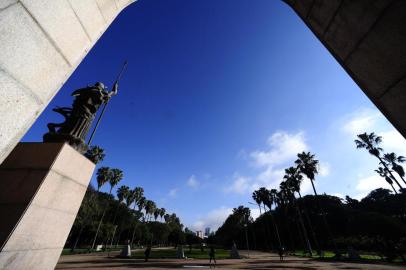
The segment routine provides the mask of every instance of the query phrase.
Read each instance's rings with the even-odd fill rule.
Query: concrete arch
[[[1,0],[0,5],[0,164],[20,140],[46,106],[62,86],[89,51],[121,11],[136,0]]]
[[[329,51],[369,98],[404,137],[406,136],[406,1],[400,0],[382,0],[378,1],[372,0],[282,0],[291,7]]]

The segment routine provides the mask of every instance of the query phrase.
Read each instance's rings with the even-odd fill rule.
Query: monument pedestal
[[[0,269],[54,269],[61,253],[80,206],[95,167],[94,164],[67,144],[61,143],[19,143],[7,158],[0,166]]]

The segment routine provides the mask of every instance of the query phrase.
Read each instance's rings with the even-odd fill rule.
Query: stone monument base
[[[67,144],[61,143],[20,143],[0,166],[0,269],[22,269],[39,270],[54,269],[56,265],[80,206],[95,167],[94,164]]]

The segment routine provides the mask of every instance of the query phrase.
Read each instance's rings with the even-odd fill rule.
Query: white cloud
[[[255,220],[260,216],[260,213],[259,208],[250,208],[252,218]]]
[[[369,133],[373,132],[382,138],[382,142],[381,147],[384,149],[385,153],[394,152],[399,155],[406,155],[406,141],[403,137],[386,119],[378,109],[374,108],[362,108],[346,116],[342,119],[341,130],[350,135],[355,139],[356,135],[366,132]],[[364,170],[360,171],[355,189],[356,194],[353,198],[361,199],[367,195],[371,191],[377,188],[386,188],[392,190],[391,186],[381,177],[376,174],[371,174],[372,168],[366,165]],[[369,161],[374,157],[368,156],[365,152],[365,157]],[[365,167],[360,167],[361,169]]]
[[[343,121],[344,123],[342,127],[343,131],[344,131],[354,137],[358,134],[365,132],[373,132],[377,124],[382,118],[382,116],[379,111],[375,109],[365,108],[361,108],[355,112],[350,114],[345,117]]]
[[[249,191],[250,186],[251,178],[242,176],[237,173],[235,173],[233,177],[233,183],[229,186],[225,188],[225,191],[228,193],[234,193],[243,194]]]
[[[232,212],[233,208],[227,208],[223,206],[223,207],[218,208],[211,211],[205,216],[200,218],[191,226],[192,230],[203,230],[207,227],[210,227],[212,231],[214,231],[218,229]]]
[[[168,193],[168,196],[172,197],[176,197],[177,195],[178,189],[176,188],[171,189]]]
[[[363,198],[371,191],[378,188],[385,188],[391,190],[393,189],[391,187],[383,178],[376,174],[377,175],[371,175],[367,177],[359,179],[355,188],[358,192],[358,194],[354,197],[357,199],[361,199]]]
[[[277,131],[268,138],[266,145],[266,149],[262,150],[255,150],[249,154],[250,160],[250,164],[260,169],[254,176],[250,177],[240,175],[236,173],[233,178],[232,184],[225,188],[225,192],[233,192],[239,194],[245,194],[250,193],[261,187],[265,187],[269,189],[274,188],[279,188],[279,185],[283,178],[285,167],[293,166],[298,152],[307,151],[309,148],[305,141],[305,135],[303,131],[295,133],[289,133],[285,131]],[[302,188],[304,194],[308,192],[312,186],[304,182]],[[324,175],[327,175],[329,171],[329,167],[328,163],[323,163],[323,168],[322,168]]]
[[[356,135],[366,132],[368,133],[373,132],[383,138],[382,146],[386,152],[394,152],[400,155],[406,155],[406,141],[404,137],[395,129],[389,124],[385,118],[377,109],[365,108],[361,108],[355,112],[348,115],[343,118],[342,129],[345,132],[349,134],[355,139]]]
[[[192,175],[187,181],[186,185],[192,188],[196,188],[195,189],[199,187],[200,183],[195,176],[196,175]]]
[[[395,129],[383,132],[377,135],[381,135],[383,140],[382,145],[383,149],[387,152],[394,152],[398,155],[406,156],[406,142],[405,138],[396,130]]]
[[[191,229],[195,231],[198,230],[203,230],[207,227],[210,227],[212,231],[214,231],[218,229],[232,212],[234,208],[230,208],[223,206],[221,207],[213,210],[203,217],[198,218],[196,222],[191,226]],[[250,208],[251,214],[254,220],[258,217],[259,217],[259,209],[257,208]]]
[[[255,183],[252,184],[252,191],[261,187],[265,187],[269,189],[273,188],[277,188],[282,180],[284,175],[284,169],[274,169],[274,168],[270,166],[261,172],[257,175]]]
[[[331,195],[334,196],[338,197],[342,199],[345,199],[345,196],[341,193],[335,193]]]
[[[320,162],[319,165],[319,174],[321,177],[325,177],[329,175],[330,173],[330,164],[326,162]]]
[[[255,166],[262,167],[267,167],[277,165],[285,162],[295,157],[297,153],[307,150],[308,148],[305,142],[304,134],[303,132],[299,132],[295,134],[290,134],[284,131],[278,131],[273,134],[268,138],[267,143],[269,149],[263,151],[259,150],[252,152],[250,155],[252,159]]]
[[[311,182],[311,180],[306,177],[304,177],[302,183],[300,187],[300,191],[302,195],[314,194]],[[318,193],[322,193],[317,189],[318,184],[317,181],[314,181],[314,183],[315,187],[318,192]]]

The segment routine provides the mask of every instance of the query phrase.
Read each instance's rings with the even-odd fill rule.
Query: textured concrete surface
[[[290,256],[286,257],[283,262],[279,262],[279,255],[261,252],[252,252],[251,250],[249,259],[231,259],[217,260],[217,268],[224,269],[255,269],[259,270],[270,269],[310,270],[339,270],[343,269],[360,270],[401,270],[405,269],[405,265],[387,264],[383,264],[338,262],[324,262]],[[130,269],[170,269],[174,268],[183,269],[210,268],[208,260],[182,259],[150,259],[148,263],[141,259],[122,259],[113,257],[109,258],[106,254],[88,254],[84,255],[72,255],[62,256],[57,264],[56,269],[86,269],[90,270],[109,269],[115,269],[119,270]],[[241,255],[247,256],[247,251],[240,251]]]
[[[95,165],[67,144],[53,143],[19,143],[0,167],[0,215],[1,219],[0,226],[0,269],[54,269],[76,216],[92,175]]]
[[[0,0],[0,164],[19,141],[88,52],[118,14],[135,0]]]
[[[360,1],[342,0],[283,0],[288,3],[332,54],[371,100],[400,132],[406,138],[406,15],[406,0],[364,0]]]

